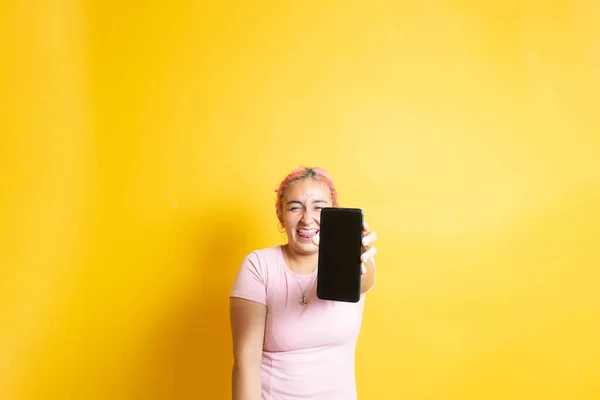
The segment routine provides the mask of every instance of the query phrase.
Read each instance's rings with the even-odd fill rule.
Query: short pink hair
[[[321,167],[300,167],[288,174],[276,190],[277,196],[275,207],[278,220],[283,226],[283,198],[286,190],[295,183],[302,180],[310,178],[320,183],[328,186],[331,192],[332,203],[334,207],[338,207],[338,196],[332,179],[328,173]]]

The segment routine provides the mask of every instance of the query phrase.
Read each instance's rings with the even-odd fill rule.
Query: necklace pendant
[[[299,301],[300,305],[304,306],[305,305],[307,304],[307,300],[305,296],[303,295],[300,299]]]

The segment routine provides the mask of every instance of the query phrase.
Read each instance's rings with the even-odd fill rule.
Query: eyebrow
[[[293,204],[302,204],[301,201],[297,200],[291,200],[287,202],[288,205]],[[326,200],[318,199],[316,200],[314,200],[313,203],[327,203],[327,201]]]

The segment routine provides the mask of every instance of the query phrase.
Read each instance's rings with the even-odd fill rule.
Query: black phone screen
[[[360,257],[362,253],[363,223],[363,210],[355,208],[335,208],[322,208],[320,217],[317,283],[317,297],[321,299],[348,302],[356,302],[360,301],[361,267]]]

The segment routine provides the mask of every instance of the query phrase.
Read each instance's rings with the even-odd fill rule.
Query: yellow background
[[[599,399],[600,395],[600,3],[593,1],[535,1],[237,2],[167,1],[159,2],[25,1],[9,0],[2,4],[0,199],[0,396],[3,400],[56,399],[227,399],[230,392],[231,353],[227,294],[241,260],[252,249],[283,243],[274,212],[274,189],[287,172],[301,164],[319,164],[329,170],[339,186],[341,205],[363,207],[368,222],[378,233],[378,284],[368,299],[356,360],[359,399],[486,399]]]

